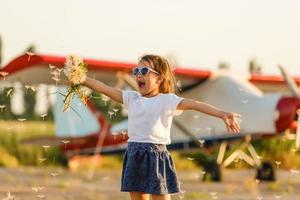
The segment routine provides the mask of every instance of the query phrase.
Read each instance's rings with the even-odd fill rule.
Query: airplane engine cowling
[[[278,102],[277,107],[276,107],[278,111],[278,117],[275,123],[276,123],[276,126],[277,132],[281,132],[290,127],[293,122],[295,119],[297,113],[297,109],[299,109],[300,107],[300,99],[299,99],[295,97],[282,97]]]

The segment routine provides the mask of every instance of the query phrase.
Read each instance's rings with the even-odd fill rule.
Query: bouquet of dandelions
[[[67,56],[63,71],[66,76],[72,85],[67,88],[67,92],[64,96],[64,101],[63,99],[64,106],[63,111],[64,111],[68,110],[71,106],[71,101],[76,93],[85,105],[86,105],[87,101],[89,98],[87,94],[82,90],[81,89],[82,83],[86,80],[87,76],[87,64],[83,62],[83,61],[80,57],[73,55],[72,55],[68,57]]]

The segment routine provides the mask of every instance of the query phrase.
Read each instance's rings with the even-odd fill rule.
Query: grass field
[[[113,199],[118,200],[125,199],[129,199],[128,193],[120,192],[120,177],[123,155],[107,155],[101,156],[100,165],[98,165],[92,177],[88,176],[91,169],[91,163],[82,162],[76,171],[65,167],[63,164],[67,159],[57,147],[44,145],[40,146],[35,145],[25,145],[21,143],[22,140],[39,136],[54,136],[54,124],[50,122],[12,121],[0,121],[0,199],[7,199],[13,196],[17,199],[55,199],[59,200],[80,199],[96,199],[100,200]],[[178,200],[182,199],[193,200],[200,199],[247,200],[272,200],[276,199],[295,200],[300,196],[300,160],[299,151],[294,149],[294,142],[283,138],[275,138],[271,139],[259,140],[253,142],[253,144],[262,158],[273,163],[281,163],[277,167],[277,182],[258,182],[255,178],[255,169],[250,169],[248,165],[241,160],[233,163],[230,167],[235,169],[233,170],[229,169],[223,170],[222,183],[206,182],[201,181],[203,174],[200,165],[206,161],[217,156],[217,148],[210,149],[210,154],[205,154],[203,149],[197,149],[185,151],[171,151],[172,156],[178,173],[181,186],[183,192],[172,196],[172,199]],[[239,144],[234,144],[228,153],[232,152]]]
[[[45,144],[39,146],[37,145],[27,145],[21,144],[22,140],[39,136],[54,136],[55,128],[53,122],[41,121],[0,121],[0,166],[10,167],[27,166],[49,166],[56,165],[60,166],[66,164],[66,158],[62,153],[58,147],[52,146]],[[272,138],[254,141],[253,144],[255,148],[263,159],[264,160],[272,162],[274,165],[280,163],[278,167],[286,169],[300,168],[300,152],[294,148],[294,142],[283,138]],[[172,151],[171,153],[178,169],[186,170],[190,170],[199,168],[199,165],[203,165],[207,160],[216,158],[218,153],[218,147],[211,149],[209,154],[205,153],[205,150],[200,148],[186,151]],[[104,155],[101,160],[101,164],[99,168],[117,169],[121,167],[123,155]],[[233,163],[230,167],[239,168],[244,168],[249,166],[242,161],[237,163]],[[236,148],[238,144],[230,146],[232,147],[226,152],[229,154]]]

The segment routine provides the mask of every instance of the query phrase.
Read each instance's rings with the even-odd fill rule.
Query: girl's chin
[[[149,93],[145,90],[146,89],[141,88],[139,88],[139,89],[140,94],[144,95]]]

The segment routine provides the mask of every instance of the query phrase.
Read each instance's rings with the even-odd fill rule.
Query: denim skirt
[[[151,194],[161,194],[161,195],[181,192],[179,183],[174,164],[172,158],[170,154],[167,150],[166,145],[162,144],[147,143],[135,142],[128,142],[128,146],[123,158],[123,162],[121,182],[121,191],[125,192],[134,191],[146,193]]]

